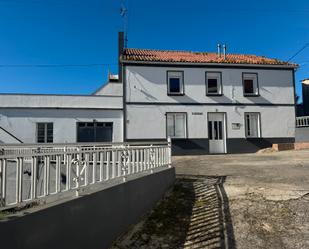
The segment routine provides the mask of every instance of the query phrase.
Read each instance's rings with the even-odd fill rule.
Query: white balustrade
[[[301,117],[296,117],[296,127],[309,127],[309,116],[299,116]]]
[[[133,175],[137,177],[152,173],[157,169],[171,167],[171,143],[170,139],[166,142],[142,143],[104,143],[70,144],[52,144],[4,145],[0,146],[0,210],[23,205],[63,193],[68,193],[78,196],[81,189],[98,184],[104,184],[118,178],[122,181],[126,181],[128,177]]]

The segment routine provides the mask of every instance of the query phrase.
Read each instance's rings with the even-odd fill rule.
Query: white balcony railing
[[[137,177],[146,174],[150,174],[161,168],[171,167],[171,143],[169,139],[167,142],[155,142],[151,144],[141,143],[114,143],[108,144],[104,143],[78,144],[56,144],[44,145],[40,144],[24,145],[8,145],[0,146],[0,210],[18,206],[22,206],[32,202],[35,202],[65,193],[70,196],[79,195],[80,190],[84,190],[88,187],[103,184],[117,180],[121,182],[125,181],[132,176]]]
[[[300,117],[296,117],[296,127],[309,127],[309,116],[302,116]]]

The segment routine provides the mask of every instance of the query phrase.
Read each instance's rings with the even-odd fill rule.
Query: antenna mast
[[[127,36],[128,20],[128,10],[126,6],[125,5],[125,0],[121,0],[120,13],[121,18],[122,16],[122,23],[123,27],[122,27],[124,34],[124,46],[126,49],[127,45],[127,40],[128,42]]]

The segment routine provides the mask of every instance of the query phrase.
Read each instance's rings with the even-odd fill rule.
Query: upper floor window
[[[206,72],[206,94],[209,95],[221,95],[222,93],[222,76],[221,72]]]
[[[173,138],[186,138],[186,125],[187,127],[186,120],[186,113],[168,113],[166,114],[167,120],[167,136]]]
[[[244,95],[247,96],[257,96],[259,95],[258,82],[258,77],[256,73],[243,73],[243,85]]]
[[[245,127],[246,137],[253,138],[260,137],[260,114],[258,113],[245,113]]]
[[[184,93],[184,73],[181,71],[168,71],[167,74],[168,94],[171,95],[183,95]]]
[[[53,123],[37,123],[37,143],[53,143]]]

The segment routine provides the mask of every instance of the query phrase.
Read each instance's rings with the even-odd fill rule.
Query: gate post
[[[171,149],[172,144],[171,141],[171,137],[168,137],[167,141],[168,143],[168,156],[167,154],[168,158],[168,167],[171,168],[172,166],[172,157],[171,159],[172,155],[172,149],[171,151],[172,147]]]

